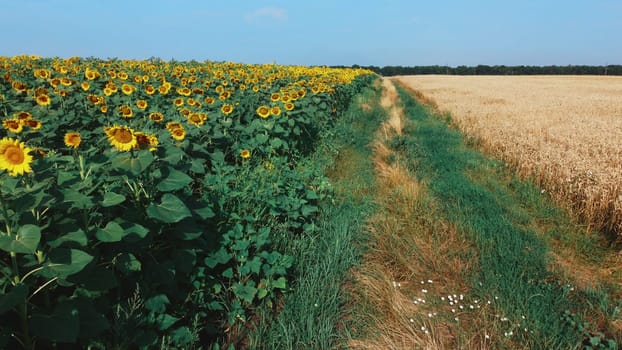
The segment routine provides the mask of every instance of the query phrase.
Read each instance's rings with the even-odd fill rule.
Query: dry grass
[[[370,329],[366,329],[365,337],[352,339],[348,345],[354,349],[488,349],[505,340],[485,338],[487,334],[498,334],[502,326],[494,311],[494,302],[481,301],[481,306],[468,310],[468,284],[464,278],[476,267],[472,265],[477,258],[473,247],[462,239],[454,227],[438,220],[434,215],[434,205],[426,194],[426,187],[422,184],[400,164],[399,156],[386,145],[386,141],[400,132],[404,121],[402,113],[397,104],[397,93],[385,84],[384,106],[390,109],[390,118],[380,129],[376,136],[373,158],[379,184],[377,199],[380,210],[369,220],[369,229],[373,236],[369,249],[360,267],[353,272],[354,282],[349,286],[354,305],[359,305],[359,316]],[[445,296],[454,294],[461,297],[466,310],[458,309],[458,302],[451,306]]]
[[[513,166],[522,177],[531,177],[556,200],[566,205],[592,228],[603,229],[617,233],[618,241],[622,235],[622,77],[563,76],[403,76],[395,79],[416,91],[427,100],[435,103],[441,111],[449,111],[462,129],[468,134],[480,140],[487,152],[494,154]]]

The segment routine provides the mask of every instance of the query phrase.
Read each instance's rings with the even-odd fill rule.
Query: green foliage
[[[139,110],[133,120],[122,120],[116,107],[144,97],[153,108],[161,109],[171,120],[186,122],[166,95],[147,96],[143,90],[130,97],[119,93],[105,98],[112,111],[98,116],[98,107],[88,104],[87,94],[74,87],[86,81],[84,67],[97,68],[101,63],[140,76],[149,75],[139,66],[93,60],[66,63],[78,71],[67,73],[73,83],[69,95],[51,94],[51,106],[37,106],[31,97],[16,91],[7,79],[0,82],[0,96],[9,101],[0,108],[0,117],[7,118],[22,110],[46,116],[40,131],[20,134],[30,147],[38,147],[45,156],[35,156],[31,172],[17,178],[0,172],[0,219],[4,227],[0,234],[0,348],[153,348],[157,346],[184,349],[200,344],[227,345],[225,330],[241,329],[258,306],[275,306],[276,298],[290,290],[293,257],[278,249],[283,240],[295,240],[315,232],[319,201],[327,195],[321,170],[299,166],[359,90],[370,82],[371,76],[344,83],[337,79],[305,97],[297,100],[295,110],[265,119],[256,116],[255,109],[274,93],[297,82],[287,75],[277,79],[278,68],[262,67],[274,75],[259,92],[237,89],[233,115],[218,112],[224,103],[218,99],[209,119],[202,127],[187,124],[185,140],[175,140]],[[115,122],[158,136],[159,144],[153,150],[134,148],[126,152],[112,150],[102,129]],[[8,73],[13,81],[24,81],[34,89],[51,83],[33,76],[34,69],[58,67],[52,60],[43,59],[27,63],[13,63],[0,67],[0,77]],[[202,66],[189,63],[179,67],[187,76],[190,70],[203,74],[201,84],[211,79],[234,84],[234,71],[205,73]],[[83,142],[77,150],[63,145],[62,136],[68,124],[80,131]],[[169,64],[151,68],[182,87],[181,75]],[[92,89],[99,93],[113,79],[120,85],[118,78],[89,80]],[[240,150],[249,150],[250,158],[241,158]]]

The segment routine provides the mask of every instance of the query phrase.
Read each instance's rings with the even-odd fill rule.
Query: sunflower
[[[176,140],[181,141],[185,138],[186,134],[185,130],[182,126],[181,128],[177,128],[170,130],[169,131],[172,137]]]
[[[46,94],[42,94],[36,97],[36,103],[41,106],[46,106],[50,105],[51,101],[51,98]]]
[[[130,118],[133,117],[133,111],[131,107],[127,105],[123,105],[119,107],[119,111],[121,112],[122,117],[126,118]]]
[[[84,77],[88,80],[94,80],[97,76],[96,71],[89,69],[91,68],[86,68],[84,75]]]
[[[272,93],[271,96],[271,101],[274,102],[279,101],[281,97],[279,93]]]
[[[222,101],[226,100],[227,99],[231,96],[231,93],[229,91],[225,91],[219,95],[219,99]]]
[[[90,88],[90,84],[86,81],[85,81],[80,84],[80,85],[83,91],[88,91]]]
[[[23,130],[23,126],[22,122],[18,119],[4,119],[2,123],[3,126],[6,130],[16,134],[21,132]]]
[[[168,94],[168,93],[170,89],[163,85],[162,85],[158,87],[158,91],[161,95],[165,95]]]
[[[185,87],[183,88],[178,88],[177,91],[178,94],[184,96],[190,96],[192,92],[189,88]]]
[[[41,121],[33,119],[29,119],[27,120],[23,120],[22,123],[30,128],[35,131],[40,129],[42,126],[42,125]]]
[[[289,102],[287,103],[285,103],[284,108],[288,111],[292,111],[294,109],[295,105],[293,103]]]
[[[166,129],[170,131],[171,131],[175,129],[183,128],[183,125],[181,123],[177,122],[168,122],[166,125]]]
[[[252,87],[252,91],[256,93],[258,93],[260,89],[259,86],[256,85]]]
[[[281,96],[281,100],[284,104],[285,103],[289,102],[291,98],[290,98],[289,94],[286,93]]]
[[[137,146],[137,142],[136,137],[133,130],[128,127],[115,125],[112,127],[107,127],[103,129],[107,135],[109,141],[117,150],[124,151],[128,151]]]
[[[80,134],[76,132],[69,132],[64,135],[64,142],[67,147],[70,147],[77,148],[80,144],[82,140]]]
[[[233,111],[233,105],[229,104],[223,104],[222,108],[221,106],[221,111],[224,115],[228,115],[232,113]]]
[[[188,105],[193,106],[195,106],[196,102],[197,101],[192,98],[188,98],[186,101]]]
[[[181,114],[185,117],[187,117],[189,114],[190,116],[191,110],[187,108],[183,108],[179,110],[180,114]]]
[[[281,114],[281,110],[279,106],[275,106],[273,107],[272,107],[270,111],[272,115],[277,116],[279,116]]]
[[[124,83],[123,85],[122,83],[121,91],[126,95],[130,95],[135,91],[135,87],[129,84]]]
[[[13,115],[15,119],[22,120],[27,120],[32,118],[32,114],[29,112],[25,111],[22,111],[18,112],[13,114]]]
[[[269,117],[271,112],[269,107],[264,105],[258,107],[256,111],[258,115],[262,118],[267,118]]]
[[[210,105],[214,103],[215,101],[216,100],[212,97],[206,97],[204,100],[205,103]]]
[[[17,92],[19,93],[24,92],[27,90],[27,85],[21,82],[15,81],[13,81],[12,84],[13,89]]]
[[[49,83],[52,87],[56,88],[61,83],[60,79],[56,78],[54,78],[50,80]]]
[[[244,149],[240,151],[240,157],[244,159],[246,159],[250,158],[251,154],[249,150],[248,149]]]
[[[220,85],[216,87],[215,90],[216,93],[221,94],[223,91],[224,93],[224,86]]]
[[[199,126],[203,124],[205,122],[206,118],[204,120],[204,115],[199,113],[191,113],[187,118],[189,123],[195,125],[195,126]]]
[[[49,70],[45,69],[37,69],[33,71],[35,78],[45,79],[49,78],[51,76],[51,72]]]
[[[149,116],[150,120],[155,122],[158,123],[162,122],[164,118],[164,115],[160,112],[153,112],[149,114]]]
[[[62,77],[60,81],[61,85],[66,86],[71,86],[73,83],[74,82],[70,79],[66,77]]]
[[[147,149],[151,151],[153,151],[157,150],[157,146],[159,142],[156,136],[154,135],[141,132],[135,132],[136,140],[137,140],[137,144],[136,148],[139,149]]]
[[[144,89],[145,89],[145,91],[148,95],[152,95],[154,94],[156,90],[154,86],[152,85],[146,85]]]
[[[104,95],[109,96],[110,96],[114,93],[113,89],[112,89],[109,87],[105,87],[103,90]]]
[[[106,105],[102,105],[100,108],[101,113],[107,113],[108,109],[108,106]]]
[[[124,72],[119,72],[117,75],[119,79],[123,80],[127,80],[129,76],[128,73]]]
[[[144,110],[147,108],[148,104],[146,100],[141,99],[136,101],[136,105],[139,109]]]
[[[240,89],[238,90],[245,91],[247,88],[248,87],[244,84],[240,84],[238,88]]]
[[[183,98],[175,98],[173,102],[175,106],[180,107],[184,104],[184,102]]]
[[[0,140],[0,170],[7,170],[11,176],[16,176],[31,172],[30,164],[32,161],[32,156],[28,154],[32,149],[25,147],[23,142],[5,137]]]

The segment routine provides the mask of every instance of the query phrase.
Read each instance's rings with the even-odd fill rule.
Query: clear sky
[[[48,57],[92,56],[103,58],[125,58],[144,59],[154,56],[168,60],[227,61],[247,63],[270,63],[301,65],[450,65],[557,65],[580,64],[591,65],[622,64],[622,0],[439,0],[385,0],[379,1],[357,0],[305,0],[299,1],[257,0],[0,0],[0,56],[35,54]]]

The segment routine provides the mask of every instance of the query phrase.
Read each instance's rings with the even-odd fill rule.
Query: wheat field
[[[590,227],[617,233],[619,241],[622,236],[622,77],[602,76],[449,76],[428,75],[424,76],[401,76],[393,78],[413,90],[441,112],[450,112],[453,119],[465,133],[480,140],[485,150],[509,164],[524,178],[530,177],[556,200],[565,205]]]

